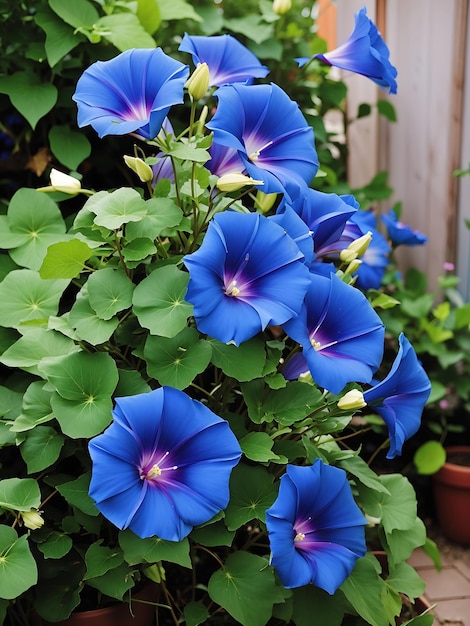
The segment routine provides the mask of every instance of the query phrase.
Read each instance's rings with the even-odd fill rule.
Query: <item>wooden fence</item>
[[[348,138],[350,147],[349,180],[354,187],[366,184],[379,170],[389,171],[389,182],[394,191],[392,200],[378,209],[384,212],[398,199],[403,203],[402,219],[428,235],[429,245],[400,250],[399,262],[402,269],[412,265],[426,272],[430,280],[430,287],[434,288],[446,262],[454,262],[461,280],[462,294],[470,296],[470,232],[463,221],[470,218],[470,177],[456,178],[452,172],[458,168],[467,168],[470,161],[470,55],[469,0],[326,0],[319,0],[320,25],[323,35],[335,44],[331,20],[336,19],[336,45],[342,42],[352,30],[354,23],[353,13],[364,6],[382,33],[391,51],[391,60],[398,70],[398,95],[387,96],[371,81],[361,76],[345,72],[342,77],[348,85],[348,116],[354,119],[359,103],[367,102],[373,105],[381,97],[390,98],[396,109],[398,121],[392,124],[375,113],[350,124]]]

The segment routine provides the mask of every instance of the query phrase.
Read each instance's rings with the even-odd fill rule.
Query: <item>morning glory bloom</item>
[[[301,68],[313,58],[318,58],[326,64],[363,75],[371,79],[384,90],[392,94],[397,93],[397,84],[395,79],[397,75],[397,70],[389,61],[390,52],[388,48],[376,26],[367,15],[366,7],[364,7],[355,14],[355,26],[353,31],[342,45],[335,49],[323,54],[317,54],[310,58],[301,58],[295,59]]]
[[[401,454],[403,443],[418,431],[420,425],[422,412],[430,394],[431,384],[429,379],[418,359],[414,349],[406,337],[401,333],[399,339],[399,351],[390,371],[384,380],[376,384],[363,393],[364,401],[378,413],[384,420],[388,428],[390,441],[390,449],[386,457],[390,459]]]
[[[182,258],[191,275],[185,299],[194,305],[194,315],[198,330],[225,343],[233,343],[238,345],[256,335],[269,325],[279,325],[297,315],[310,281],[308,269],[303,262],[303,256],[296,244],[280,225],[257,213],[240,213],[228,211],[216,215],[210,223],[201,247],[195,252]]]
[[[269,69],[261,64],[255,55],[236,39],[229,34],[214,36],[192,36],[185,34],[178,50],[192,54],[192,58],[195,65],[206,63],[209,69],[209,86],[218,86],[240,82],[245,83],[250,82],[255,78],[263,78],[269,73]]]
[[[308,226],[294,210],[291,206],[286,205],[283,211],[268,217],[268,219],[275,222],[284,228],[289,235],[296,243],[304,256],[304,260],[308,267],[314,258],[313,247],[313,241],[312,232]]]
[[[286,474],[282,476],[278,497],[272,506],[266,512],[266,521],[272,556],[271,561],[285,588],[296,588],[312,583],[332,595],[351,573],[358,558],[365,556],[366,548],[364,527],[367,522],[354,500],[346,474],[342,469],[325,464],[318,458],[312,466],[287,466]]]
[[[354,287],[345,283],[335,275],[326,276],[311,274],[311,280],[302,309],[298,316],[283,325],[285,332],[302,346],[303,351],[288,362],[283,372],[286,378],[292,379],[309,370],[315,383],[333,393],[339,393],[348,382],[370,382],[382,359],[384,336],[384,327],[379,317],[361,291]]]
[[[162,387],[148,393],[117,399],[113,413],[114,421],[104,432],[90,441],[89,448],[92,464],[92,475],[89,493],[103,515],[120,529],[129,528],[141,538],[156,536],[168,541],[180,541],[190,533],[193,527],[206,522],[227,506],[229,499],[229,480],[232,469],[240,459],[241,449],[227,422],[216,415],[200,402],[193,400],[182,391],[169,387]]]
[[[172,106],[183,102],[184,94],[184,86],[189,74],[189,67],[166,55],[161,49],[134,49],[125,51],[109,61],[98,61],[91,65],[82,75],[77,84],[76,90],[72,98],[78,105],[78,127],[91,125],[101,138],[106,135],[122,135],[135,132],[147,139],[154,139],[158,133],[167,114]]]
[[[278,208],[277,213],[284,213],[289,205],[296,212],[309,228],[313,236],[313,243],[316,256],[321,254],[321,249],[338,240],[347,222],[357,211],[359,204],[352,195],[345,195],[339,196],[333,193],[326,193],[309,188],[294,200],[284,198]]]
[[[318,170],[318,160],[314,144],[313,130],[307,123],[297,104],[276,84],[251,85],[234,84],[222,87],[215,94],[218,100],[218,108],[212,120],[206,125],[214,134],[214,142],[237,150],[248,175],[253,179],[265,181],[261,189],[265,194],[286,192],[297,197],[299,189],[305,190]]]
[[[381,216],[382,221],[385,225],[387,229],[387,233],[390,240],[395,246],[403,244],[409,246],[423,245],[429,240],[424,234],[419,231],[411,229],[410,226],[400,221],[393,209],[390,209],[388,213]]]

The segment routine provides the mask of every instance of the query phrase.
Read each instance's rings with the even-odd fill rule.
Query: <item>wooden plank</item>
[[[456,210],[455,182],[451,176],[459,153],[460,122],[458,118],[459,86],[463,65],[455,62],[462,52],[465,43],[462,36],[462,12],[457,9],[465,0],[449,0],[445,3],[434,0],[396,0],[387,4],[387,41],[392,53],[392,59],[398,69],[398,95],[394,101],[398,116],[398,123],[391,126],[381,146],[381,161],[390,173],[390,182],[394,192],[393,199],[403,201],[402,219],[427,234],[430,242],[424,247],[400,249],[399,260],[403,267],[414,265],[427,273],[431,289],[436,286],[437,278],[443,271],[443,262],[453,260],[448,256],[455,251],[454,217]]]
[[[337,45],[336,33],[337,13],[336,3],[332,0],[318,0],[318,11],[316,23],[317,25],[317,32],[319,36],[326,40],[328,48],[328,51],[334,49]]]

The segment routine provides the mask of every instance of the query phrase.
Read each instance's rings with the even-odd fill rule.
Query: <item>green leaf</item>
[[[109,320],[117,313],[130,307],[132,303],[132,296],[134,288],[133,284],[121,269],[106,268],[95,272],[89,277],[87,284],[89,300],[91,306],[100,318],[104,320]]]
[[[52,465],[58,458],[64,443],[64,437],[58,433],[54,428],[46,426],[39,426],[29,432],[25,440],[20,447],[20,451],[23,459],[27,465],[28,473],[32,474],[43,470]]]
[[[87,203],[86,208],[95,214],[94,223],[100,226],[113,230],[118,229],[129,222],[139,222],[147,213],[146,203],[137,191],[131,188],[123,187],[110,193],[97,195],[93,196]]]
[[[414,455],[413,462],[419,474],[428,475],[436,473],[444,464],[446,460],[446,452],[443,446],[439,441],[429,440],[419,446]]]
[[[412,600],[423,594],[426,585],[414,568],[406,562],[401,562],[392,568],[386,581],[387,585],[392,587],[396,592],[405,594]]]
[[[114,393],[116,397],[119,397],[135,395],[143,393],[147,393],[151,391],[151,387],[144,380],[139,372],[135,370],[132,370],[118,369],[119,381]]]
[[[87,0],[69,0],[64,2],[64,0],[48,0],[50,8],[64,21],[75,28],[85,27],[86,28],[92,28],[93,24],[99,20],[99,15],[93,4]]]
[[[122,600],[127,591],[133,587],[135,582],[132,576],[132,571],[126,563],[122,563],[101,576],[87,579],[87,584],[97,589],[102,593],[118,600]]]
[[[212,363],[221,369],[227,376],[232,377],[241,382],[249,381],[262,375],[266,361],[265,342],[259,337],[255,337],[237,346],[230,344],[224,344],[214,339],[208,339],[212,347]]]
[[[384,493],[363,488],[361,484],[357,485],[361,501],[365,512],[369,515],[380,519],[383,525],[385,532],[390,533],[395,529],[402,530],[407,530],[414,527],[417,513],[417,506],[415,493],[413,488],[405,476],[398,474],[387,474],[379,477],[383,484],[389,492],[390,495]]]
[[[262,467],[250,466],[239,464],[233,469],[230,480],[230,491],[231,497],[225,513],[225,521],[229,530],[236,530],[244,524],[254,519],[265,520],[265,512],[273,503],[277,496],[277,492],[276,488],[273,484],[273,476]]]
[[[32,327],[24,330],[24,335],[20,338],[6,350],[0,358],[0,362],[9,367],[18,367],[34,374],[39,374],[38,365],[43,358],[64,355],[81,350],[72,340],[57,332],[43,328],[36,328]]]
[[[393,105],[389,100],[383,99],[379,99],[377,103],[377,108],[380,115],[384,117],[388,120],[392,122],[397,121],[397,117],[395,109]]]
[[[0,92],[8,95],[13,105],[25,118],[34,130],[39,119],[45,115],[53,108],[56,103],[58,94],[57,88],[52,84],[47,82],[41,83],[39,77],[35,74],[30,73],[26,71],[19,71],[9,76],[3,76],[0,87]]]
[[[17,477],[0,480],[0,506],[9,510],[24,511],[28,511],[38,508],[41,500],[41,495],[37,481],[31,478],[21,479]]]
[[[267,24],[263,21],[262,17],[254,14],[248,14],[247,16],[239,18],[232,18],[226,23],[226,27],[233,32],[242,34],[258,44],[272,37],[274,30],[272,24]]]
[[[103,539],[100,540],[90,545],[85,554],[85,561],[87,569],[84,580],[91,578],[102,576],[111,569],[120,566],[124,559],[122,553],[119,548],[112,549],[106,546],[102,546]]]
[[[434,623],[434,618],[435,618],[434,614],[428,613],[414,618],[405,622],[404,621],[402,626],[432,626]]]
[[[171,198],[163,197],[165,198],[153,198],[145,202],[146,212],[140,221],[129,223],[126,228],[126,240],[131,241],[140,238],[148,238],[155,240],[164,230],[178,225],[181,221],[183,217],[183,213]]]
[[[27,388],[23,396],[23,402],[20,415],[16,419],[11,429],[14,432],[23,432],[31,429],[40,424],[51,420],[54,416],[50,404],[51,392],[45,388],[43,381],[34,381]]]
[[[221,606],[238,621],[245,626],[265,626],[272,615],[273,605],[285,601],[281,591],[276,585],[273,568],[268,567],[267,560],[257,555],[242,551],[238,551],[229,555],[223,569],[217,570],[211,577],[208,584],[208,592],[212,600]]]
[[[64,434],[74,438],[81,437],[91,437],[102,431],[110,422],[112,418],[112,403],[111,396],[118,382],[118,374],[115,362],[109,354],[100,352],[90,353],[79,352],[63,357],[43,361],[41,365],[41,371],[55,387],[58,392],[51,398],[51,404]]]
[[[75,32],[53,13],[40,10],[34,16],[34,20],[39,27],[46,33],[45,49],[48,62],[51,68],[53,67],[78,45],[86,39],[79,33]]]
[[[178,159],[183,160],[187,160],[199,163],[205,163],[211,158],[209,152],[206,150],[201,148],[197,148],[193,143],[185,144],[179,142],[175,142],[172,148],[168,153],[170,155]]]
[[[160,561],[165,561],[177,564],[190,569],[191,567],[191,561],[189,555],[189,543],[187,537],[179,542],[166,541],[156,537],[141,539],[131,531],[127,529],[119,533],[119,544],[123,551],[125,560],[130,565],[135,565],[143,562],[152,563],[156,563]]]
[[[77,336],[81,339],[91,344],[96,346],[104,343],[108,340],[119,325],[119,319],[115,317],[108,320],[102,320],[91,306],[86,287],[84,287],[78,295],[75,303],[70,311],[68,319],[70,324],[76,331]]]
[[[186,626],[198,626],[205,623],[210,616],[209,612],[202,602],[192,601],[185,605],[184,610],[184,617]]]
[[[134,48],[155,48],[156,44],[154,39],[144,28],[135,14],[127,12],[125,13],[117,13],[101,17],[94,25],[96,31],[115,46],[122,52]]]
[[[27,535],[22,535],[19,539],[16,531],[12,528],[4,525],[0,525],[0,598],[9,599],[13,599],[18,597],[29,588],[36,584],[38,576],[36,563],[30,551]]]
[[[68,241],[55,243],[49,246],[39,271],[41,278],[45,279],[68,278],[74,278],[78,276],[85,267],[85,261],[89,259],[93,254],[93,250],[85,243],[77,239],[72,239]]]
[[[158,29],[161,23],[161,15],[158,0],[137,0],[137,16],[140,22],[147,32],[151,35]]]
[[[141,261],[147,257],[156,253],[157,249],[153,241],[146,237],[139,237],[126,243],[121,249],[122,255],[127,265],[128,264],[137,261]],[[126,235],[128,235],[128,228],[126,231]]]
[[[279,456],[272,451],[273,441],[267,433],[263,432],[253,432],[248,434],[240,440],[240,445],[243,452],[246,457],[251,460],[263,463],[273,460],[279,460]]]
[[[208,547],[223,546],[231,547],[236,532],[228,530],[224,523],[220,521],[213,523],[209,523],[201,527],[193,529],[190,536],[193,541]]]
[[[68,126],[53,126],[49,132],[49,142],[51,151],[58,160],[61,163],[71,170],[76,170],[81,163],[91,155],[91,144],[83,133],[75,131]]]
[[[10,231],[5,246],[15,248],[10,253],[14,261],[19,265],[35,270],[39,268],[50,244],[67,238],[65,224],[59,209],[47,194],[38,193],[35,189],[21,188],[15,193],[10,202],[8,210],[8,227]],[[11,237],[21,237],[21,241],[7,241]]]
[[[202,19],[196,12],[191,4],[185,0],[158,0],[161,15],[161,19],[165,21],[188,19],[194,20],[201,23]]]
[[[345,607],[345,603],[341,593],[331,595],[322,589],[309,585],[307,585],[293,590],[293,619],[296,626],[342,626]],[[314,611],[311,607],[315,607]]]
[[[173,337],[177,334],[186,326],[188,317],[192,314],[193,307],[184,300],[189,279],[189,273],[178,270],[175,265],[168,265],[155,270],[134,289],[133,304],[134,311],[141,325],[149,330],[152,334],[167,337]]]
[[[174,387],[182,390],[189,386],[197,375],[205,370],[210,361],[212,350],[210,342],[200,339],[199,333],[193,328],[186,327],[174,337],[170,338],[149,335],[146,341],[144,349],[144,357],[146,361],[148,374],[157,379],[160,384]]]
[[[69,553],[73,546],[72,538],[60,532],[54,531],[48,535],[46,540],[39,544],[38,543],[38,548],[47,560],[49,558],[54,559],[59,559]]]
[[[359,480],[362,484],[371,489],[388,494],[389,493],[387,489],[382,483],[377,475],[360,456],[353,456],[338,461],[338,466],[350,473]]]
[[[361,118],[370,115],[372,108],[370,104],[366,103],[362,103],[358,105],[357,118]]]
[[[68,284],[69,280],[42,280],[38,273],[27,269],[11,271],[0,284],[0,325],[7,327],[17,328],[21,326],[21,323],[33,320],[45,320],[51,315],[57,315],[60,297]]]
[[[79,509],[89,516],[96,517],[99,513],[88,493],[89,489],[90,477],[90,473],[85,473],[76,479],[57,485],[56,487],[58,491],[70,505]]]
[[[389,533],[382,532],[383,528],[378,530],[383,540],[383,544],[386,548],[389,563],[392,565],[406,561],[411,555],[415,549],[424,545],[426,541],[426,529],[423,522],[418,518],[416,518],[414,525],[406,530],[400,530],[396,529]]]
[[[360,616],[364,618],[369,625],[376,626],[388,626],[389,622],[386,610],[381,601],[382,595],[385,591],[385,582],[377,576],[376,570],[371,558],[363,558],[358,560],[352,573],[340,587],[347,599]]]

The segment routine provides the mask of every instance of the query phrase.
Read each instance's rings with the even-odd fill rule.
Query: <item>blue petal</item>
[[[299,108],[279,87],[273,84],[248,86],[237,84],[223,87],[216,92],[218,103],[217,113],[206,126],[214,132],[214,140],[218,143],[238,150],[240,155],[250,176],[264,181],[263,192],[267,193],[287,191],[298,194],[299,187],[306,189],[318,169],[318,160],[314,145],[313,131],[308,125]]]
[[[417,358],[415,351],[406,337],[402,333],[399,338],[399,351],[390,371],[385,379],[364,392],[364,401],[382,416],[388,427],[390,439],[390,450],[386,458],[393,458],[401,453],[403,443],[419,429],[422,412],[431,391],[431,384],[427,375]]]
[[[328,594],[333,595],[351,573],[358,558],[358,555],[341,545],[328,543],[317,543],[313,552],[302,552],[304,559],[309,562],[312,570],[315,568],[311,581],[314,585],[325,590]]]
[[[263,78],[269,73],[269,69],[261,64],[255,55],[231,35],[207,36],[191,36],[185,34],[178,50],[192,54],[194,64],[207,63],[210,74],[210,86],[221,86],[225,84],[240,82],[246,83],[254,78]]]
[[[359,290],[343,282],[336,276],[325,277],[318,275],[311,275],[311,283],[305,299],[304,310],[300,315],[283,325],[288,335],[300,343],[314,381],[321,386],[334,393],[339,393],[348,382],[370,382],[382,359],[383,351],[384,328],[382,322],[365,297]],[[310,339],[320,344],[317,348],[312,347]]]
[[[78,105],[78,123],[80,127],[91,124],[101,137],[108,134],[120,135],[136,131],[145,137],[153,139],[158,132],[171,106],[183,101],[183,89],[189,73],[189,68],[165,54],[159,49],[135,49],[126,51],[109,61],[99,61],[90,66],[79,79],[73,99]]]

